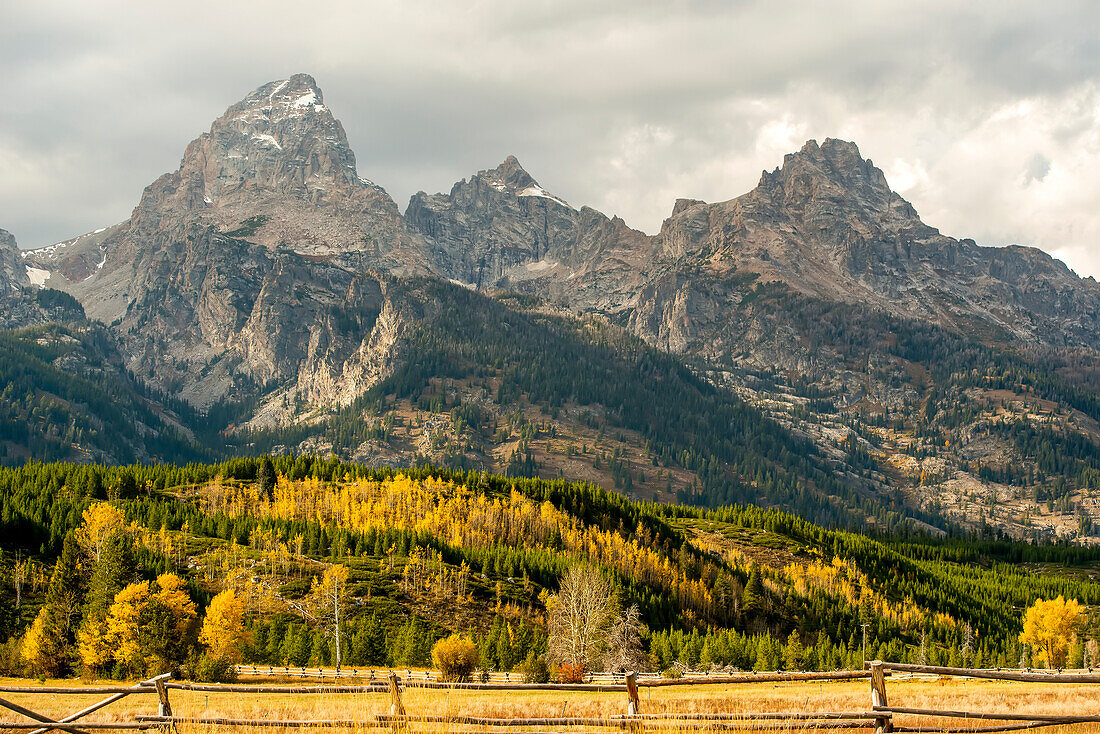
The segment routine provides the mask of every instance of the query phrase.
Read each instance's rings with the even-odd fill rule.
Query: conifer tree
[[[783,662],[787,669],[792,670],[799,670],[803,668],[805,654],[801,639],[796,631],[792,631],[788,637],[785,649],[783,655]]]
[[[104,673],[112,660],[112,651],[107,641],[106,622],[110,607],[119,591],[132,581],[136,571],[133,555],[133,541],[124,531],[117,530],[102,541],[99,561],[94,564],[83,613],[83,620],[78,633],[78,654],[85,669],[94,673]]]
[[[764,610],[764,596],[765,592],[758,566],[753,566],[742,595],[742,609],[745,615],[752,617],[761,614]]]
[[[277,482],[277,473],[270,456],[265,456],[260,460],[260,465],[257,471],[257,481],[261,491],[268,501],[274,500],[274,492]]]
[[[35,621],[35,626],[25,639],[23,650],[24,659],[34,668],[50,676],[68,675],[72,670],[77,627],[79,623],[85,592],[85,587],[81,561],[82,554],[74,533],[70,532],[65,538],[61,554],[51,576],[44,605]]]

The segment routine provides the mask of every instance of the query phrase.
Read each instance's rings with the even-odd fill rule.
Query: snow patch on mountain
[[[31,283],[38,286],[41,290],[45,288],[45,284],[50,276],[50,271],[28,265],[26,267],[27,276]]]

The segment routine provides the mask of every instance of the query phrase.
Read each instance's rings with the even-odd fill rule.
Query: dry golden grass
[[[868,681],[681,686],[640,689],[642,713],[861,712],[870,711],[870,694]],[[950,679],[932,680],[886,679],[890,704],[898,707],[1007,713],[1090,715],[1100,713],[1100,685],[1040,684]],[[623,714],[626,708],[626,693],[535,691],[516,692],[408,689],[402,696],[408,714],[458,715],[518,718],[551,717],[603,717]],[[317,720],[334,719],[363,721],[389,712],[389,694],[283,694],[209,693],[173,690],[171,694],[173,713],[179,717]],[[6,680],[3,685],[27,685],[28,692],[2,694],[9,700],[49,716],[60,717],[100,700],[104,696],[35,693],[33,682]],[[156,714],[157,695],[132,695],[87,718],[91,721],[133,721],[135,716]],[[900,715],[894,718],[895,726],[972,727],[997,723]],[[233,729],[181,724],[181,734],[266,734],[273,729]],[[1100,734],[1100,724],[1083,724],[1043,730],[1079,734]],[[415,730],[438,732],[474,731],[478,728],[465,725],[422,725]],[[783,729],[794,731],[814,728],[795,721]],[[8,711],[0,716],[6,721],[20,721],[22,717]],[[51,681],[48,685],[79,686],[79,681]]]

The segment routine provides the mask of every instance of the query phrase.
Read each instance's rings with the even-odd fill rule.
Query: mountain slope
[[[169,409],[163,396],[154,395],[134,382],[121,366],[122,359],[112,337],[102,327],[46,325],[13,331],[0,331],[0,434],[0,463],[15,464],[30,460],[47,461],[63,460],[118,464],[155,460],[193,461],[211,457],[214,453],[201,446],[191,429],[199,422],[184,403]]]
[[[121,364],[140,384],[188,402],[240,450],[331,453],[373,464],[433,461],[518,474],[544,473],[605,483],[647,497],[709,503],[744,501],[798,509],[821,521],[901,526],[941,518],[1019,535],[1056,533],[1090,543],[1089,518],[1100,518],[1099,480],[1100,287],[1035,249],[982,247],[943,236],[923,222],[851,142],[809,142],[744,196],[716,204],[680,199],[657,235],[649,236],[587,207],[577,209],[542,187],[514,158],[456,183],[448,193],[414,195],[403,216],[383,189],[360,177],[345,135],[311,76],[299,75],[262,86],[231,107],[186,149],[179,169],[150,184],[129,220],[22,256],[47,286],[68,290],[117,340]]]

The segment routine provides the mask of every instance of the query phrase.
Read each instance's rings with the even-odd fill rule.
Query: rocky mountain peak
[[[538,187],[538,183],[523,167],[514,155],[509,155],[498,167],[492,170],[481,171],[477,176],[499,190],[515,193],[530,187]]]
[[[820,145],[811,138],[798,152],[785,155],[782,167],[762,174],[759,189],[767,192],[778,204],[799,209],[818,203],[843,200],[876,209],[888,209],[900,198],[890,188],[883,173],[871,160],[863,158],[855,143],[829,138]]]
[[[182,217],[196,218],[204,225],[273,249],[285,247],[315,257],[340,257],[384,271],[424,272],[422,245],[407,230],[395,203],[381,187],[358,175],[355,159],[343,127],[325,103],[323,93],[311,75],[298,74],[259,86],[214,121],[209,129],[188,145],[178,171],[165,175],[147,189],[133,219],[137,229],[147,233],[162,230],[165,219],[180,222]]]
[[[568,208],[572,208],[566,201],[544,189],[523,167],[514,155],[509,155],[496,169],[481,171],[472,178],[471,183],[475,186],[480,182],[500,193],[517,197],[535,197],[555,203]],[[458,182],[452,192],[452,196],[463,186],[464,182]]]
[[[209,131],[192,144],[185,155],[183,166],[200,168],[204,186],[203,197],[212,201],[239,188],[266,185],[312,199],[323,196],[333,184],[359,186],[365,183],[358,178],[355,159],[342,126],[324,103],[323,93],[309,74],[298,74],[284,80],[270,82],[256,89],[214,121]]]

